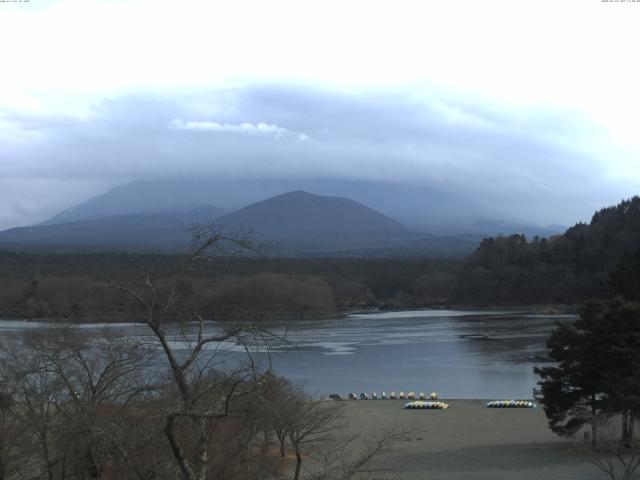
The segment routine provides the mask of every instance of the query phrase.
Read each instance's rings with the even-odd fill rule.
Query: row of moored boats
[[[384,391],[379,395],[375,392],[370,394],[366,393],[362,393],[358,396],[354,393],[350,393],[346,398],[338,394],[333,394],[328,397],[334,400],[371,400],[375,400],[380,399],[384,400],[388,399],[413,400],[426,400],[427,396],[421,391],[418,395],[414,392],[408,392],[406,395],[403,391],[398,393],[394,392],[389,393],[388,396]],[[434,392],[429,395],[429,400],[437,400],[437,393]]]

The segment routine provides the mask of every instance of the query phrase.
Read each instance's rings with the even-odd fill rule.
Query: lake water
[[[397,391],[437,392],[444,398],[530,398],[537,380],[533,367],[544,363],[546,355],[545,343],[556,320],[572,318],[568,316],[545,316],[503,311],[422,311],[354,315],[337,320],[290,325],[288,337],[301,346],[297,351],[273,354],[273,363],[276,371],[296,381],[305,383],[307,389],[323,394],[330,393]]]
[[[573,318],[569,316],[532,315],[522,312],[499,310],[454,311],[450,310],[426,310],[420,311],[362,314],[331,320],[289,322],[270,326],[275,332],[285,333],[292,346],[272,352],[271,361],[275,371],[305,386],[308,391],[322,395],[333,393],[411,391],[428,393],[435,391],[443,398],[530,398],[537,379],[533,371],[534,366],[545,364],[545,343],[555,321]],[[28,328],[41,328],[42,324],[5,321],[0,323],[0,332]],[[145,328],[135,324],[116,326],[129,335],[146,335]],[[207,327],[212,330],[219,327],[212,322]]]

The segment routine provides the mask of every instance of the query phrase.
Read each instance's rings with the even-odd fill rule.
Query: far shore
[[[372,307],[348,309],[332,312],[311,311],[291,312],[247,312],[230,315],[226,314],[217,314],[204,320],[224,323],[245,322],[265,322],[312,321],[333,320],[356,314],[360,315],[380,313],[423,311],[425,310],[444,311],[456,310],[461,311],[479,311],[495,309],[520,312],[535,315],[559,315],[576,314],[579,310],[578,306],[561,304],[547,305],[466,305],[458,304],[444,305],[431,305],[417,306],[409,308],[395,307],[387,305]],[[138,321],[130,318],[114,317],[77,318],[59,317],[46,318],[21,315],[16,312],[0,313],[0,321],[17,321],[51,323],[108,323],[119,324],[142,323],[142,319]]]

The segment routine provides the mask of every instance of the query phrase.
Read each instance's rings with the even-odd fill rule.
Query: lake
[[[272,352],[271,361],[275,371],[303,385],[309,392],[324,395],[333,393],[411,391],[428,393],[435,391],[443,398],[530,398],[537,379],[533,371],[534,366],[545,364],[545,343],[555,321],[574,318],[569,315],[535,315],[520,311],[498,310],[431,310],[358,314],[332,320],[300,321],[269,325],[276,332],[285,333],[292,346]],[[0,322],[0,333],[27,328],[41,328],[47,324],[10,321]],[[127,334],[137,336],[146,335],[146,329],[136,324],[116,325]],[[212,330],[219,328],[211,321],[207,327]],[[84,328],[93,328],[105,326],[94,324]]]
[[[303,382],[308,390],[324,394],[329,393],[411,391],[428,393],[435,391],[445,398],[530,398],[537,379],[532,368],[545,362],[545,342],[556,320],[573,318],[569,316],[534,315],[510,311],[429,311],[396,312],[354,315],[332,321],[308,322],[289,325],[288,337],[300,346],[298,350],[273,354],[273,364],[276,371],[298,382]]]

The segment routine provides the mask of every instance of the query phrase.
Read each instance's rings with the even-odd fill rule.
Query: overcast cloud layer
[[[633,193],[634,185],[610,178],[606,155],[599,155],[600,145],[607,142],[606,134],[574,112],[536,108],[509,109],[500,105],[478,102],[453,93],[433,92],[419,96],[381,91],[359,95],[295,86],[264,85],[212,91],[201,90],[185,94],[128,95],[101,100],[93,105],[85,118],[44,117],[3,110],[5,134],[9,128],[18,134],[2,142],[0,170],[2,203],[0,224],[5,227],[42,220],[61,209],[113,185],[139,178],[196,177],[283,177],[288,178],[333,177],[364,178],[436,187],[465,194],[499,210],[545,224],[554,223],[570,224],[591,214],[592,210]]]
[[[543,224],[588,220],[593,210],[640,192],[640,137],[637,132],[637,113],[640,109],[640,64],[634,61],[639,41],[640,3],[581,0],[518,2],[510,0],[459,0],[455,2],[350,0],[244,2],[197,0],[41,0],[22,3],[0,3],[0,42],[4,46],[0,79],[0,228],[32,224],[116,185],[140,178],[221,176],[226,177],[334,177],[365,178],[424,185],[464,193],[497,210]]]

